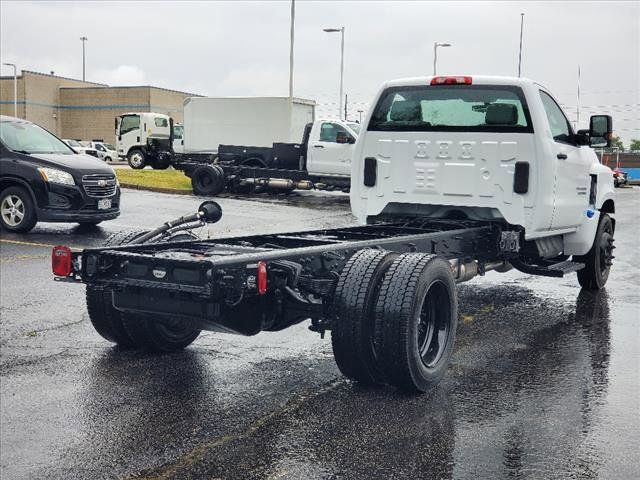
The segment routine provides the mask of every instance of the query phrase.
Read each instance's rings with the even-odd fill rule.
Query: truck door
[[[117,140],[118,156],[126,156],[129,150],[132,146],[140,144],[140,115],[123,115],[121,118]]]
[[[309,141],[307,167],[309,173],[325,175],[340,175],[349,176],[351,171],[351,157],[353,149],[353,143],[338,143],[338,137],[349,139],[354,137],[340,123],[326,121],[328,122],[321,122],[319,129],[311,133],[312,137]]]
[[[590,183],[589,168],[591,161],[588,157],[587,147],[580,147],[575,144],[573,131],[569,122],[560,107],[547,92],[540,90],[540,95],[545,111],[549,125],[550,133],[546,140],[548,144],[545,150],[552,156],[551,160],[555,166],[554,208],[551,225],[552,230],[576,227],[582,222],[582,218],[588,206],[589,190]]]

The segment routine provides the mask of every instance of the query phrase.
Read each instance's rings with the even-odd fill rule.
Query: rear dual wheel
[[[339,368],[344,375],[364,384],[388,383],[406,391],[424,392],[439,382],[446,372],[453,349],[457,320],[457,300],[454,281],[448,262],[433,255],[411,253],[400,255],[376,250],[362,250],[354,255],[345,266],[337,285],[332,308],[332,344],[335,358]]]
[[[86,292],[87,308],[90,320],[94,328],[103,338],[124,348],[140,348],[153,351],[169,352],[183,349],[194,341],[200,333],[199,329],[195,328],[185,320],[179,319],[157,319],[150,315],[139,315],[117,310],[113,305],[113,292],[110,288],[99,286],[87,285]],[[118,246],[127,244],[146,233],[146,231],[134,231],[132,232],[121,232],[113,234],[106,240],[104,246]],[[181,233],[167,240],[178,241],[192,238],[188,233]]]
[[[204,165],[196,168],[191,177],[192,188],[194,193],[197,195],[206,196],[213,196],[223,192],[225,188],[225,176],[224,171],[219,165]]]

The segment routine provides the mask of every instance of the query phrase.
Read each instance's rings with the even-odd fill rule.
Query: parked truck
[[[119,157],[126,159],[130,167],[134,169],[141,169],[148,165],[155,169],[167,169],[171,163],[173,119],[167,115],[151,112],[132,112],[115,117],[116,150]]]
[[[338,120],[320,119],[305,126],[301,143],[277,142],[268,147],[260,146],[234,145],[221,144],[217,146],[215,154],[194,154],[174,155],[172,162],[174,167],[181,170],[191,178],[192,187],[195,194],[207,196],[217,195],[226,189],[233,192],[246,192],[268,190],[289,191],[296,189],[332,189],[348,190],[350,184],[351,158],[357,135],[354,129],[357,124]],[[185,133],[190,130],[189,124],[185,124]]]
[[[340,371],[349,378],[367,384],[387,383],[407,391],[422,392],[437,384],[446,372],[453,350],[458,314],[455,284],[492,271],[503,272],[513,268],[525,273],[559,278],[575,271],[583,289],[597,290],[605,286],[614,257],[614,190],[611,170],[599,163],[591,147],[609,145],[612,133],[610,115],[592,115],[589,130],[574,131],[565,114],[545,87],[524,78],[476,76],[436,76],[389,81],[380,89],[358,139],[352,161],[351,208],[361,225],[355,227],[201,240],[188,237],[189,228],[220,219],[222,210],[213,202],[205,202],[196,213],[165,224],[154,231],[115,234],[104,247],[74,252],[64,245],[53,248],[52,263],[55,280],[86,283],[88,315],[99,334],[120,345],[164,351],[182,349],[195,340],[202,329],[247,335],[280,330],[306,320],[321,335],[331,330],[332,349]]]

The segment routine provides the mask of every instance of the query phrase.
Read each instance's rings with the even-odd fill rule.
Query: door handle
[[[326,148],[322,145],[320,145],[316,144],[315,146],[314,144],[314,148]]]
[[[557,156],[557,158],[561,160],[565,160],[567,159],[567,155],[563,153],[558,153]]]

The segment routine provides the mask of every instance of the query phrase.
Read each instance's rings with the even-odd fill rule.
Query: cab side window
[[[321,125],[320,136],[320,141],[324,142],[328,142],[337,143],[337,133],[341,132],[348,136],[351,136],[345,128],[338,124],[326,122]]]
[[[120,133],[121,135],[137,129],[140,127],[140,117],[136,115],[131,115],[122,117],[120,129]]]
[[[561,109],[552,97],[543,91],[540,91],[540,96],[546,113],[553,138],[557,142],[572,143],[572,130],[569,122]]]
[[[168,125],[168,123],[167,119],[159,117],[155,117],[154,120],[155,126],[158,127],[167,127]]]

